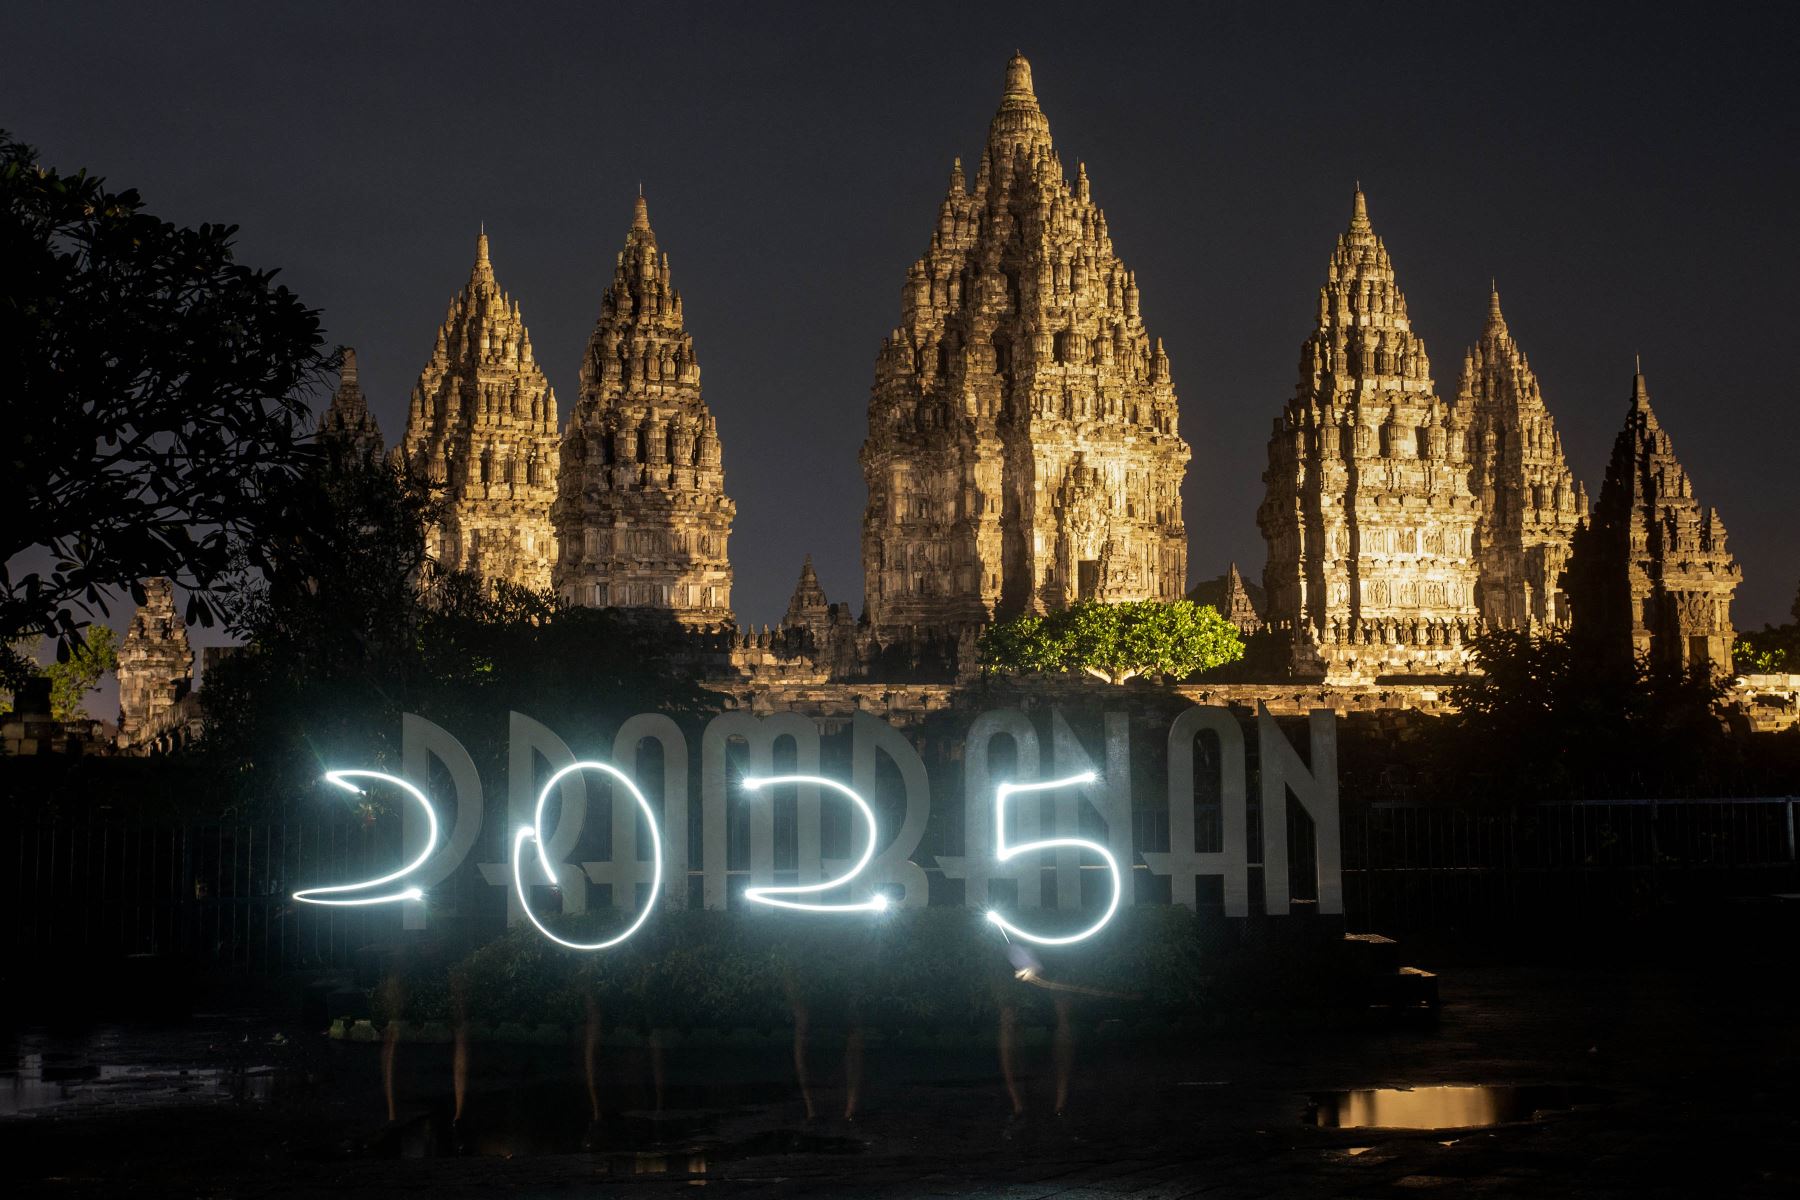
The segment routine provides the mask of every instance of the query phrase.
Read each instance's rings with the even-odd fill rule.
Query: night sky
[[[1447,399],[1485,318],[1489,277],[1497,277],[1509,325],[1535,366],[1576,474],[1596,496],[1641,351],[1654,405],[1703,501],[1719,507],[1746,575],[1734,614],[1741,629],[1785,619],[1799,580],[1800,402],[1793,365],[1800,258],[1800,95],[1790,58],[1800,30],[1792,11],[1477,5],[853,5],[496,4],[87,5],[10,1],[0,13],[0,121],[60,169],[83,167],[143,193],[153,213],[181,223],[236,222],[244,261],[273,267],[360,356],[363,385],[391,445],[449,297],[467,280],[478,224],[485,222],[500,283],[518,300],[565,420],[577,397],[577,367],[641,183],[685,303],[738,512],[731,548],[740,621],[775,622],[809,550],[830,598],[860,604],[859,526],[866,494],[857,461],[879,339],[897,323],[904,272],[925,247],[953,157],[978,158],[1014,47],[1026,53],[1066,171],[1085,161],[1121,258],[1138,273],[1149,331],[1166,340],[1193,457],[1185,489],[1193,581],[1237,560],[1254,579],[1265,557],[1254,521],[1270,424],[1289,395],[1328,259],[1360,180]]]

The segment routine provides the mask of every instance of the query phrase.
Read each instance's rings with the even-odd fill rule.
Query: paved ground
[[[1791,993],[1754,962],[1729,970],[1463,968],[1444,972],[1445,1012],[1436,1027],[1357,1032],[1222,1034],[1181,1046],[1111,1046],[1090,1035],[1078,1046],[1067,1116],[1054,1116],[1052,1052],[1039,1044],[1020,1053],[1028,1115],[1013,1120],[991,1049],[926,1052],[870,1048],[860,1119],[843,1123],[841,1085],[815,1091],[821,1120],[806,1123],[785,1053],[671,1052],[663,1117],[655,1118],[646,1053],[608,1053],[602,1099],[609,1119],[590,1130],[585,1089],[568,1052],[475,1047],[461,1154],[451,1154],[449,1053],[444,1047],[402,1046],[398,1074],[401,1121],[385,1125],[376,1046],[339,1044],[249,1015],[212,1015],[174,1029],[18,1033],[20,1068],[1,1088],[0,1144],[13,1194],[250,1196],[375,1195],[653,1196],[702,1186],[736,1196],[1205,1197],[1294,1196],[1800,1196],[1800,1107],[1792,1092],[1800,1046]],[[1342,1088],[1442,1084],[1559,1084],[1576,1106],[1487,1129],[1451,1132],[1319,1128],[1305,1123],[1309,1095]],[[819,1037],[811,1058],[821,1084],[841,1084],[841,1038]]]

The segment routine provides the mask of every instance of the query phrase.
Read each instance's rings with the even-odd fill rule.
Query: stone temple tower
[[[563,438],[559,494],[553,514],[563,553],[556,572],[556,589],[567,602],[666,614],[685,626],[706,627],[733,622],[728,544],[735,507],[724,491],[721,447],[716,422],[703,399],[692,338],[685,330],[682,296],[672,285],[668,255],[660,250],[641,194],[583,361],[580,398]]]
[[[1478,505],[1473,548],[1480,574],[1477,590],[1479,608],[1487,627],[1535,631],[1567,627],[1570,607],[1560,584],[1576,527],[1587,517],[1588,497],[1584,487],[1575,481],[1567,465],[1560,437],[1526,357],[1506,327],[1497,289],[1491,293],[1487,324],[1480,340],[1466,355],[1455,411],[1467,425],[1472,488]]]
[[[379,459],[384,452],[384,441],[360,387],[356,351],[352,348],[344,348],[339,384],[327,409],[320,420],[319,437],[323,441],[345,447],[354,455],[371,460]]]
[[[185,625],[176,608],[172,581],[166,578],[154,578],[144,582],[145,602],[136,609],[118,652],[118,677],[120,706],[119,731],[121,741],[129,745],[150,736],[187,693],[193,680],[193,656]]]
[[[1692,483],[1675,456],[1671,440],[1652,411],[1644,376],[1636,373],[1624,427],[1616,439],[1607,472],[1590,524],[1577,532],[1565,585],[1572,601],[1574,633],[1626,654],[1645,655],[1665,664],[1706,668],[1721,675],[1731,671],[1734,637],[1729,608],[1743,573],[1726,546],[1727,534],[1716,509],[1702,507],[1693,494]]]
[[[1268,547],[1266,621],[1291,647],[1291,667],[1300,676],[1350,682],[1388,674],[1432,674],[1461,669],[1465,640],[1478,628],[1472,543],[1476,514],[1461,419],[1436,396],[1423,343],[1412,330],[1387,249],[1371,228],[1364,195],[1356,191],[1350,228],[1340,237],[1319,296],[1316,328],[1302,348],[1296,393],[1274,425],[1258,521]]]
[[[478,237],[476,260],[467,285],[451,302],[430,358],[412,394],[408,424],[400,452],[409,468],[443,486],[446,509],[441,525],[430,531],[429,551],[442,569],[472,572],[487,581],[548,589],[557,550],[548,512],[557,487],[558,424],[555,397],[537,361],[517,303],[500,289],[490,262],[488,237]]]
[[[1067,181],[1023,56],[1008,63],[1003,98],[970,189],[958,159],[925,254],[911,268],[902,292],[901,323],[886,337],[878,358],[861,461],[869,493],[862,539],[867,611],[876,639],[889,643],[921,634],[963,634],[998,615],[1046,611],[1080,600],[1180,599],[1185,589],[1186,545],[1179,493],[1190,451],[1177,432],[1177,403],[1166,355],[1144,328],[1136,279],[1115,254],[1104,215],[1092,198],[1085,166]]]

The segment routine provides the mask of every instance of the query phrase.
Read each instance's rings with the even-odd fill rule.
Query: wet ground
[[[576,1047],[471,1046],[463,1119],[454,1123],[451,1048],[402,1043],[395,1074],[398,1121],[387,1123],[378,1045],[342,1043],[248,1011],[205,1014],[177,1027],[20,1030],[0,1058],[0,1140],[14,1194],[251,1196],[388,1195],[640,1196],[702,1188],[735,1196],[1208,1197],[1259,1196],[1800,1196],[1800,1106],[1793,1098],[1800,1037],[1792,993],[1746,962],[1739,970],[1463,968],[1443,972],[1444,1010],[1436,1026],[1358,1031],[1217,1034],[1179,1045],[1120,1044],[1088,1029],[1076,1044],[1065,1113],[1055,1114],[1055,1051],[1041,1037],[1019,1049],[1024,1116],[1014,1116],[992,1047],[868,1047],[855,1121],[845,1121],[844,1037],[815,1034],[809,1047],[815,1117],[807,1120],[788,1047],[667,1050],[659,1111],[654,1058],[644,1047],[601,1051],[596,1122]]]

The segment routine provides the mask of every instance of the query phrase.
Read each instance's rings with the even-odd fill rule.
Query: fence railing
[[[1494,812],[1430,805],[1373,804],[1345,814],[1343,834],[1346,910],[1367,927],[1399,931],[1505,923],[1528,928],[1553,920],[1625,917],[1672,905],[1800,892],[1800,862],[1796,859],[1795,809],[1800,797],[1711,799],[1607,800],[1536,804]]]
[[[1358,929],[1403,933],[1509,924],[1520,929],[1567,919],[1632,917],[1659,906],[1800,891],[1795,826],[1800,797],[1589,801],[1487,811],[1443,805],[1384,803],[1351,806],[1342,816],[1342,866],[1347,920]],[[0,823],[0,855],[10,868],[0,890],[10,912],[0,935],[15,953],[170,954],[208,965],[272,974],[311,966],[350,966],[358,949],[396,935],[400,923],[393,907],[343,908],[298,904],[290,898],[296,886],[377,876],[399,858],[394,831],[344,819],[262,824]],[[1312,894],[1302,864],[1311,862],[1312,832],[1303,822],[1289,821],[1296,899]],[[1166,814],[1138,829],[1140,849],[1166,847]],[[1216,841],[1217,823],[1202,806],[1196,816],[1201,842]],[[1258,815],[1252,803],[1250,844],[1258,843]]]
[[[0,824],[0,854],[12,867],[0,895],[8,895],[9,918],[0,937],[12,941],[13,949],[69,955],[171,954],[210,965],[273,973],[314,965],[347,965],[355,949],[397,925],[394,913],[382,909],[309,906],[293,903],[290,891],[309,882],[379,875],[395,852],[380,833],[354,821],[320,821],[256,824],[143,824],[127,822]]]

